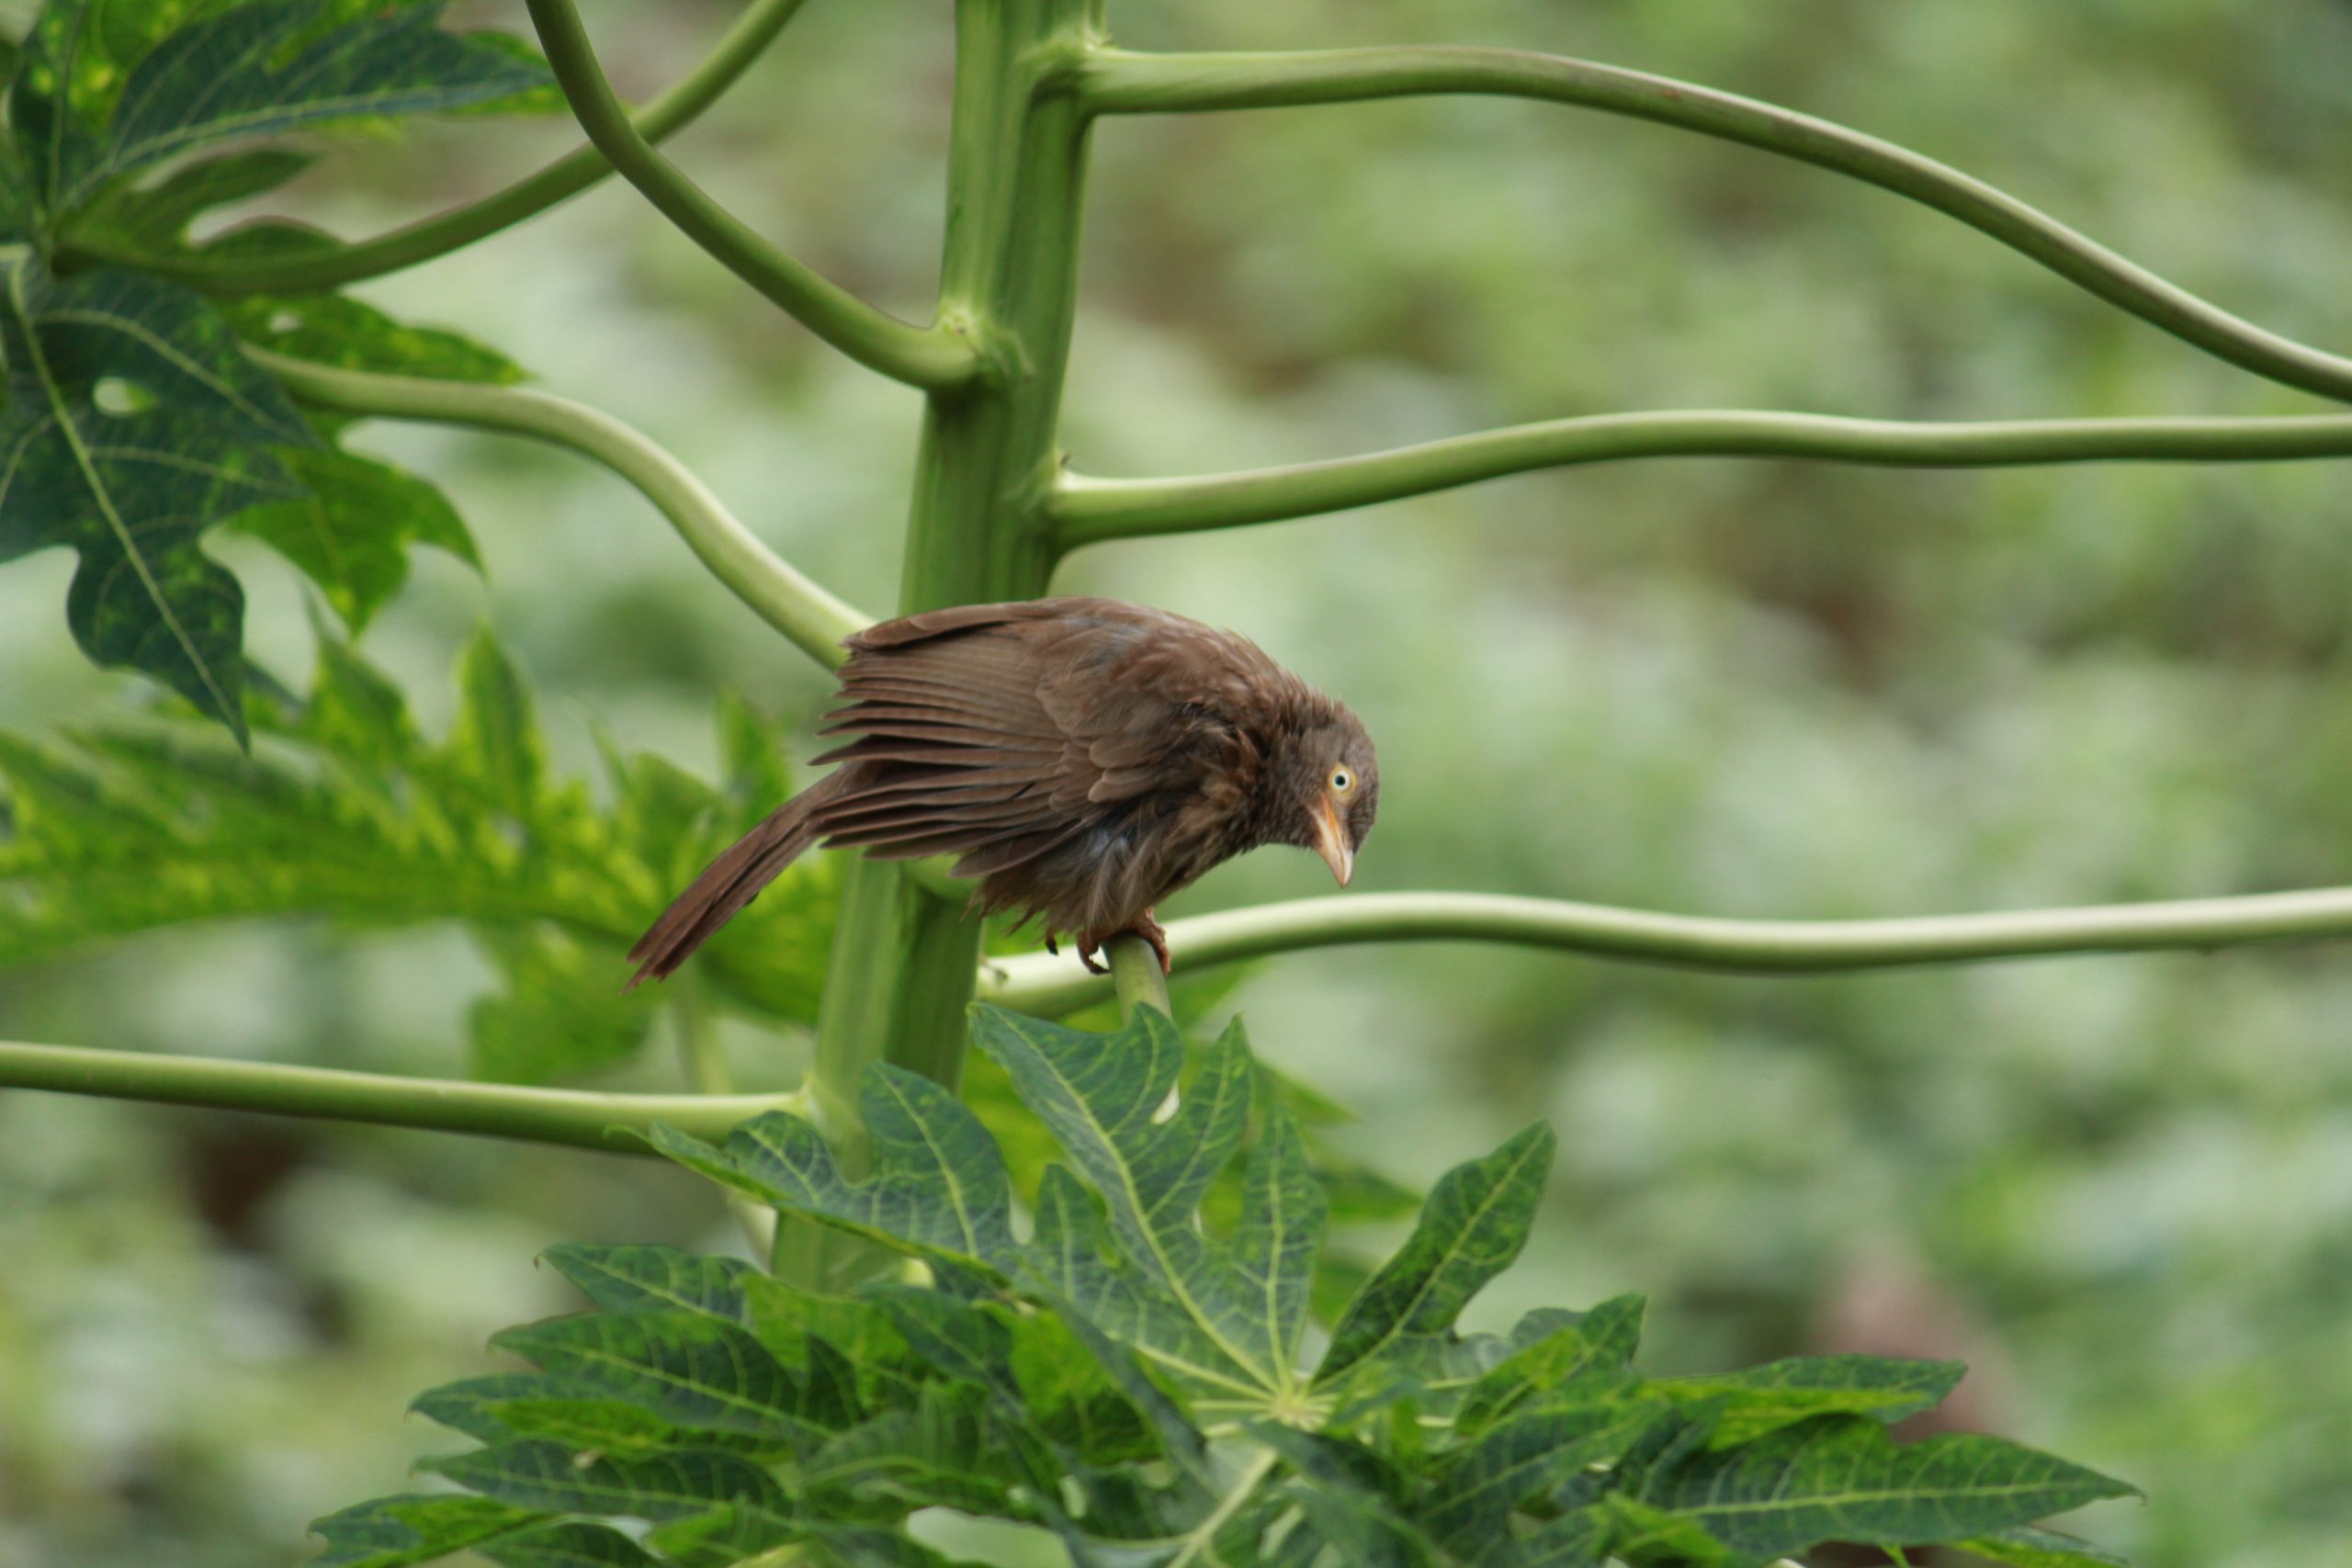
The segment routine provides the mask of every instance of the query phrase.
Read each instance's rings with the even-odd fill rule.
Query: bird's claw
[[[1091,975],[1106,975],[1112,972],[1106,964],[1098,962],[1097,957],[1111,938],[1124,933],[1137,936],[1148,943],[1159,959],[1164,976],[1172,974],[1172,963],[1165,931],[1156,919],[1151,909],[1147,908],[1132,924],[1116,930],[1084,933],[1080,939],[1077,949],[1082,964]]]

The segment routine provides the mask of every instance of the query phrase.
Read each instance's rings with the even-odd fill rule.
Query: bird
[[[874,625],[845,638],[839,698],[819,733],[851,739],[814,760],[835,769],[778,807],[697,875],[629,951],[637,984],[667,976],[800,855],[820,843],[891,860],[956,854],[950,875],[978,881],[968,910],[1039,921],[1049,952],[1067,935],[1091,973],[1105,942],[1125,931],[1145,938],[1168,973],[1173,965],[1155,907],[1227,859],[1256,847],[1285,843],[1316,851],[1343,887],[1377,813],[1379,781],[1375,748],[1359,719],[1240,636],[1165,611],[1106,598],[1061,597],[935,609]]]

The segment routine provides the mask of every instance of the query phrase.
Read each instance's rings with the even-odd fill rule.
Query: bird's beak
[[[1317,798],[1316,810],[1317,849],[1339,884],[1344,887],[1351,879],[1353,853],[1336,811],[1327,795]]]

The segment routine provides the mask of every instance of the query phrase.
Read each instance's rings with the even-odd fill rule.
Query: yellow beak
[[[1316,810],[1317,849],[1339,884],[1344,887],[1351,879],[1353,852],[1339,818],[1328,796],[1318,797]]]

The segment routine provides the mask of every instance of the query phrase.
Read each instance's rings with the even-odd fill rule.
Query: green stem
[[[1140,937],[1131,934],[1119,934],[1105,943],[1111,982],[1119,1004],[1123,1020],[1131,1021],[1137,1005],[1148,1005],[1172,1018],[1166,975],[1156,951]]]
[[[710,571],[752,610],[819,662],[834,669],[847,658],[840,640],[873,621],[784,562],[734,517],[689,468],[644,435],[603,412],[546,393],[474,383],[391,376],[336,368],[249,347],[248,354],[307,403],[345,413],[459,425],[533,437],[581,453],[607,468],[640,491],[664,515]]]
[[[476,1134],[629,1154],[647,1154],[642,1134],[660,1122],[710,1139],[720,1138],[737,1122],[767,1111],[801,1108],[798,1095],[717,1096],[601,1093],[398,1077],[294,1066],[0,1042],[0,1087]]]
[[[909,384],[933,390],[959,386],[978,373],[981,358],[963,336],[944,327],[917,327],[888,315],[816,273],[742,224],[653,148],[631,123],[604,75],[571,0],[526,0],[531,17],[556,77],[590,141],[650,203],[701,248],[820,337],[859,363]]]
[[[2186,291],[1998,189],[1924,156],[1839,125],[1765,103],[1634,71],[1541,54],[1479,48],[1389,47],[1320,51],[1150,55],[1099,48],[1080,70],[1080,89],[1091,111],[1121,114],[1191,112],[1325,104],[1409,96],[1478,94],[1535,98],[1668,124],[1824,167],[1911,198],[1973,227],[2108,301],[2233,364],[2272,379],[2337,400],[2352,400],[2352,361],[2264,330]]]
[[[281,258],[234,261],[203,256],[152,256],[64,246],[61,263],[113,264],[174,279],[217,297],[322,292],[400,270],[445,255],[534,217],[611,175],[612,164],[591,144],[485,197],[362,242]],[[631,119],[639,136],[657,143],[699,117],[735,82],[800,9],[806,0],[752,0],[702,62],[668,90],[644,106]]]
[[[956,0],[957,48],[940,317],[963,322],[992,347],[1000,373],[928,400],[918,457],[900,595],[905,613],[953,604],[1033,597],[1045,592],[1054,562],[1040,513],[1057,461],[1055,434],[1072,322],[1087,139],[1086,119],[1067,90],[1067,66],[1100,26],[1100,0]],[[887,1060],[955,1087],[959,1081],[980,931],[956,895],[941,893],[890,863],[857,858],[847,866],[808,1089],[828,1133],[854,1150],[856,1091],[870,1063]],[[803,1282],[837,1283],[864,1261],[844,1256],[837,1234],[788,1224],[779,1229],[775,1268]]]
[[[2352,936],[2352,887],[2200,899],[1883,919],[1774,921],[1684,916],[1521,897],[1452,893],[1369,894],[1279,903],[1171,921],[1166,929],[1174,961],[1186,971],[1312,948],[1369,942],[1463,941],[1507,943],[1646,964],[1756,975],[1801,975],[2082,953],[2216,949],[2253,943]],[[1111,979],[1086,974],[1074,958],[1035,954],[989,960],[979,988],[984,1000],[1048,1017],[1099,1001],[1114,988]]]
[[[1528,471],[1642,458],[1769,457],[1889,467],[1948,468],[2015,467],[2116,461],[2221,463],[2352,457],[2352,416],[2329,415],[2287,418],[2119,418],[1958,423],[1915,423],[1748,411],[1668,411],[1560,419],[1453,437],[1373,454],[1244,472],[1162,479],[1104,479],[1066,473],[1048,504],[1057,546],[1065,550],[1100,542],[1284,520],[1364,506]]]

